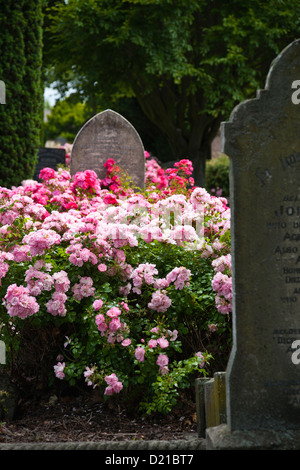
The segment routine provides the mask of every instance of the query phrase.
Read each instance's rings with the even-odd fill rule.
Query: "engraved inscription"
[[[300,283],[300,270],[294,268],[300,261],[299,252],[300,254],[300,230],[300,205],[298,205],[299,198],[298,194],[288,194],[283,197],[282,205],[281,203],[274,211],[274,217],[278,218],[278,222],[267,222],[267,226],[270,231],[274,230],[281,231],[281,243],[276,245],[274,248],[274,254],[276,262],[282,265],[281,271],[284,288],[284,294],[280,293],[279,294],[280,301],[285,304],[297,302],[300,290],[294,288],[294,284]],[[285,295],[289,286],[293,287],[290,291],[289,295]]]

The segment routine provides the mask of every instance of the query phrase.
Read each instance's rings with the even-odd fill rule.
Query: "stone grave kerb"
[[[73,143],[71,154],[70,172],[72,176],[77,172],[89,169],[95,171],[99,178],[102,179],[106,177],[106,170],[103,164],[109,159],[114,159],[117,165],[127,172],[135,185],[140,188],[144,188],[145,172],[145,157],[143,143],[138,133],[132,124],[125,118],[110,108],[95,115],[84,124],[77,134]]]
[[[300,40],[296,40],[282,51],[271,65],[264,89],[257,92],[256,98],[244,101],[234,109],[228,122],[222,124],[222,151],[230,157],[230,185],[233,297],[233,346],[226,374],[226,403],[227,424],[207,430],[208,448],[239,448],[243,445],[247,448],[266,448],[275,447],[300,448],[300,364],[293,362],[295,357],[294,342],[300,339],[300,99]]]

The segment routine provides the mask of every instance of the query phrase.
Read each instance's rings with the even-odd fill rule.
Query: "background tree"
[[[92,115],[92,114],[86,104],[73,99],[72,95],[64,99],[57,101],[51,109],[51,113],[47,116],[47,120],[44,124],[44,137],[45,141],[50,140],[54,140],[58,137],[63,137],[71,144],[75,138],[77,133],[82,126]]]
[[[194,164],[196,184],[204,185],[205,163],[210,154],[211,143],[217,132],[221,121],[227,118],[230,112],[239,101],[254,95],[256,89],[263,87],[265,78],[271,62],[279,52],[299,35],[300,15],[300,0],[234,0],[227,2],[219,0],[89,0],[70,0],[53,8],[47,21],[49,25],[45,45],[47,63],[52,65],[50,76],[58,80],[62,91],[70,86],[75,87],[84,99],[117,100],[123,97],[134,97],[145,115],[160,131],[168,141],[174,159],[190,158]]]
[[[40,0],[21,0],[17,2],[10,0],[1,0],[0,17],[0,48],[1,52],[0,69],[0,78],[5,82],[6,90],[6,104],[0,106],[0,186],[6,186],[19,185],[23,179],[32,178],[37,158],[37,153],[41,137],[43,94],[41,79],[42,51],[42,16]]]

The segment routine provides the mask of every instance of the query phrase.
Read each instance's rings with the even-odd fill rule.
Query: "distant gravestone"
[[[229,122],[222,124],[223,151],[231,158],[230,176],[232,227],[233,323],[233,347],[226,374],[227,424],[207,429],[207,445],[209,449],[240,448],[260,449],[277,448],[300,448],[300,256],[300,39],[284,49],[271,66],[264,90],[259,91],[256,98],[242,103],[233,110]]]
[[[64,149],[54,148],[49,148],[45,147],[38,150],[38,161],[35,170],[33,179],[37,181],[39,180],[39,174],[42,169],[47,167],[52,169],[57,170],[57,166],[60,164],[65,164],[66,153]]]
[[[71,163],[70,167],[71,175],[89,169],[95,171],[100,179],[106,178],[106,170],[103,164],[109,159],[114,159],[119,167],[126,171],[136,185],[140,188],[144,188],[145,170],[145,163],[144,148],[141,139],[134,127],[123,117],[119,114],[111,110],[106,110],[96,115],[85,124],[78,133],[74,141],[71,154]]]
[[[6,104],[6,89],[5,82],[1,80],[0,81],[0,104]]]
[[[0,340],[0,364],[6,364],[6,349],[5,344],[4,342]]]

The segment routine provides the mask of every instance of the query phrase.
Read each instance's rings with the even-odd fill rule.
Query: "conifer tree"
[[[43,97],[41,78],[42,56],[42,21],[41,0],[1,0],[0,17],[0,48],[1,52],[0,65],[0,79],[5,83],[6,103],[0,105],[0,186],[9,187],[19,185],[21,181],[32,177],[37,159],[37,154],[40,143]]]

